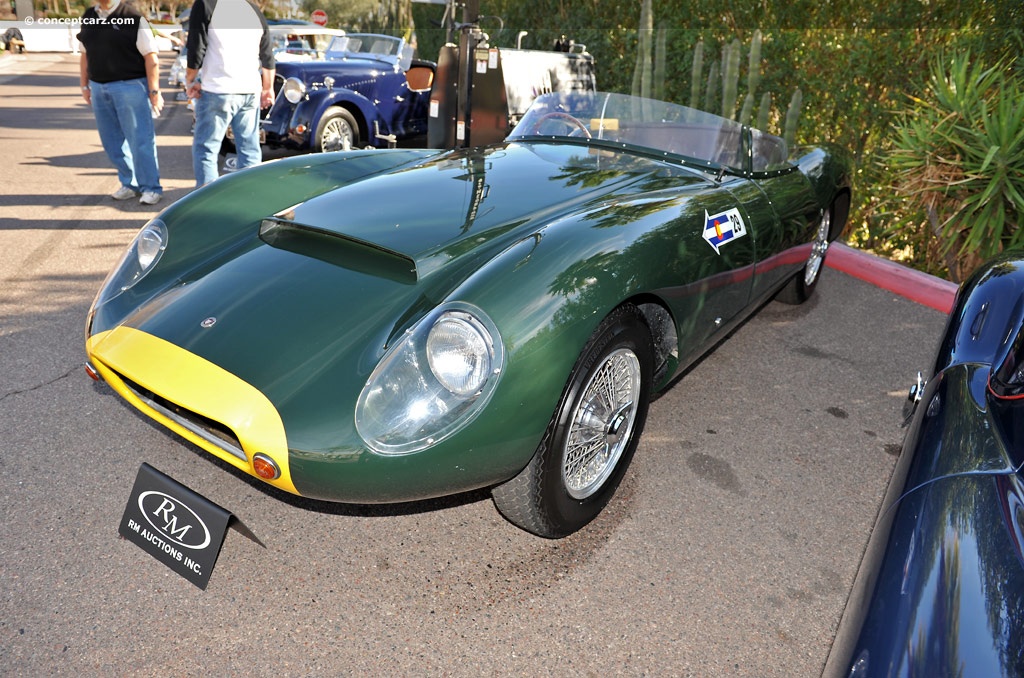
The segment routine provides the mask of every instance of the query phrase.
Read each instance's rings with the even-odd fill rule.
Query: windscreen
[[[786,144],[781,138],[746,128],[738,122],[705,112],[665,102],[613,93],[576,92],[546,94],[538,97],[508,138],[512,140],[523,140],[531,138],[589,140],[609,145],[678,157],[713,168],[723,168],[741,172],[762,171],[786,165]]]

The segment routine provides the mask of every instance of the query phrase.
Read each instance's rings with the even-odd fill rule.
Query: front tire
[[[560,538],[577,531],[596,517],[614,494],[633,456],[645,423],[650,396],[654,350],[650,331],[637,308],[625,305],[606,318],[591,337],[574,367],[556,411],[533,458],[517,476],[492,490],[492,497],[497,508],[506,519],[525,530],[545,538]]]
[[[359,137],[359,127],[352,115],[347,111],[341,108],[331,108],[324,114],[319,123],[313,144],[314,152],[327,152],[345,150],[350,150],[356,147]]]

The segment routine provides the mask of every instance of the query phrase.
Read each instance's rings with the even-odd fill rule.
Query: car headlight
[[[453,312],[440,317],[432,326],[427,337],[427,360],[433,374],[444,387],[457,396],[468,397],[479,391],[488,378],[492,362],[491,340],[488,332],[475,317],[467,313]]]
[[[406,454],[422,450],[443,440],[469,423],[482,408],[493,392],[503,367],[504,354],[501,339],[492,321],[478,309],[465,304],[452,304],[436,309],[405,334],[385,355],[368,380],[359,397],[355,415],[357,431],[371,449],[381,454]]]
[[[306,85],[300,80],[293,77],[289,77],[285,81],[281,91],[287,100],[292,104],[297,104],[305,97],[306,91]]]
[[[162,219],[156,218],[148,222],[136,236],[119,262],[106,279],[96,303],[100,304],[114,298],[138,283],[156,265],[166,249],[168,241],[168,230]]]

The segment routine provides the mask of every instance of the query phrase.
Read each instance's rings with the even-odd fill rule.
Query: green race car
[[[842,230],[850,205],[848,168],[840,152],[813,147],[791,159],[783,140],[723,118],[667,103],[614,94],[586,93],[541,95],[504,143],[471,149],[350,151],[282,159],[222,178],[172,205],[144,226],[97,295],[87,320],[88,369],[142,412],[235,467],[291,493],[318,499],[358,503],[401,502],[489,487],[498,510],[514,524],[543,537],[563,537],[590,522],[609,501],[625,472],[644,426],[649,399],[770,297],[798,304],[812,294],[829,244]]]

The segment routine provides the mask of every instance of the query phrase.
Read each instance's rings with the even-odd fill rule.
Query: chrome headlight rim
[[[305,83],[299,79],[294,77],[288,77],[285,81],[282,87],[281,92],[287,101],[294,105],[299,103],[306,95],[307,89]]]
[[[363,387],[356,404],[355,417],[356,430],[370,450],[383,456],[399,456],[419,452],[434,446],[463,429],[483,410],[494,392],[504,370],[504,346],[496,325],[481,309],[464,302],[450,302],[436,308],[403,334],[383,356]],[[430,353],[437,348],[438,329],[453,323],[457,325],[479,340],[473,344],[486,352],[483,366],[473,363],[474,379],[464,383],[462,388],[450,388],[453,384],[437,356]]]

